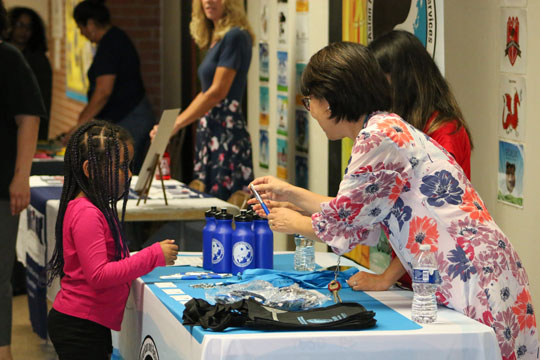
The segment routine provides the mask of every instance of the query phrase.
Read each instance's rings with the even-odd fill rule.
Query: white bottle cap
[[[421,244],[419,247],[420,251],[430,251],[431,249],[431,245],[429,244]]]

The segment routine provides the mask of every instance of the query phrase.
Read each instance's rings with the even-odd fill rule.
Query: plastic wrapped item
[[[289,311],[304,310],[322,306],[325,302],[330,300],[330,297],[323,294],[315,290],[302,289],[297,283],[292,285],[280,288],[274,287],[271,283],[261,280],[255,280],[248,283],[234,284],[210,289],[206,291],[206,299],[217,304],[231,304],[244,299],[253,299],[265,305]]]

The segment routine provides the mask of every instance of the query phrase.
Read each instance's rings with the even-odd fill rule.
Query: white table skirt
[[[439,307],[437,321],[433,324],[422,325],[422,329],[403,331],[372,331],[368,329],[359,331],[297,332],[266,332],[243,334],[232,334],[220,333],[205,335],[201,344],[190,334],[190,327],[185,327],[176,319],[142,280],[138,278],[133,285],[120,333],[115,333],[114,340],[116,351],[120,353],[123,359],[137,359],[141,351],[141,345],[147,336],[151,337],[160,360],[175,359],[269,359],[273,360],[360,359],[481,359],[500,359],[500,354],[495,335],[492,329],[457,312],[443,307]],[[411,312],[412,292],[400,290],[367,293],[406,317],[410,318]],[[322,266],[336,265],[336,255],[329,253],[316,253],[316,262]],[[341,261],[344,266],[354,264],[346,259]],[[151,342],[147,339],[146,350],[153,348]]]

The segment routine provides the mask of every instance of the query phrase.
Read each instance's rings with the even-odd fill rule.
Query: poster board
[[[174,109],[168,109],[163,111],[159,124],[158,130],[152,142],[146,155],[138,177],[138,180],[135,186],[135,191],[139,193],[143,190],[144,186],[150,177],[154,176],[154,166],[153,162],[157,154],[160,160],[167,147],[173,128],[176,119],[180,111],[179,107]]]

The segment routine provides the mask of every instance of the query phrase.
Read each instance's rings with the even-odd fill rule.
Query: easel
[[[152,176],[148,176],[145,182],[141,191],[136,205],[138,206],[143,196],[144,196],[144,203],[146,204],[149,192],[151,187],[155,172],[157,167],[161,183],[161,185],[165,202],[165,205],[169,206],[168,205],[165,188],[162,175],[161,166],[159,166],[160,155],[156,153],[148,170]]]

